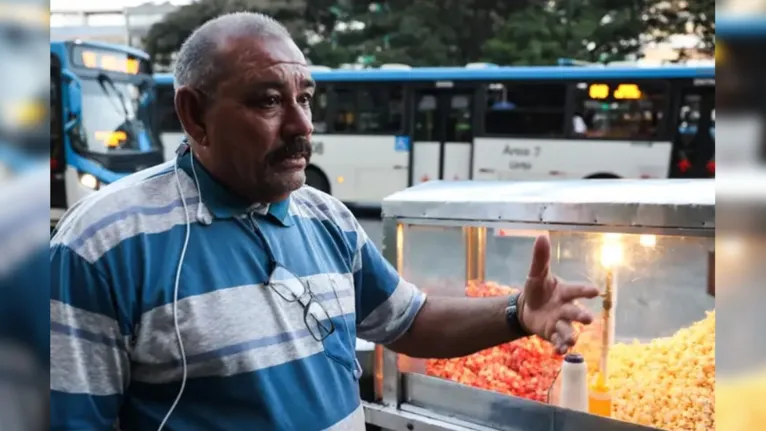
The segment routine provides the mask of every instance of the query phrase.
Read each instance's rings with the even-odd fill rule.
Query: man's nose
[[[283,131],[286,135],[293,136],[309,136],[313,131],[313,127],[311,110],[296,103],[297,104],[290,104],[286,110],[283,125]]]

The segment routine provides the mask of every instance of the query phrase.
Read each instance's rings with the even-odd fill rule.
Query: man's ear
[[[184,86],[176,90],[174,100],[175,109],[182,127],[188,136],[195,142],[200,143],[204,141],[206,137],[206,130],[204,118],[204,107],[202,95],[190,87]]]

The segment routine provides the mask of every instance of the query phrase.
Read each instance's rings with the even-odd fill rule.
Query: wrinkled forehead
[[[267,84],[271,86],[278,84],[287,88],[297,89],[305,86],[310,80],[310,74],[304,55],[293,41],[288,39],[279,37],[253,38],[245,38],[241,37],[228,39],[222,48],[220,60],[226,65],[227,73],[221,84],[220,90],[242,91],[252,87]]]

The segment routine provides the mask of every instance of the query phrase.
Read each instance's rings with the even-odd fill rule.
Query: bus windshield
[[[143,88],[131,82],[113,80],[101,74],[97,79],[82,79],[82,120],[84,131],[87,137],[87,151],[104,153],[123,150],[134,151],[144,151],[158,147],[147,125],[150,113],[149,108],[145,102],[150,87]]]

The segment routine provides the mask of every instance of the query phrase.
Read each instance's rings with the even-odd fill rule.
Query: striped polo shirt
[[[188,228],[189,238],[180,277],[177,307],[178,324],[186,354],[188,380],[182,398],[164,429],[169,430],[364,430],[364,418],[355,370],[355,337],[378,343],[390,343],[406,332],[425,301],[425,295],[400,277],[368,238],[349,210],[333,197],[305,186],[280,203],[252,206],[231,193],[206,172],[199,162],[194,163],[199,185],[195,184],[189,152],[179,157],[177,171],[172,161],[127,177],[76,204],[63,218],[50,245],[51,277],[51,429],[72,430],[108,430],[118,418],[123,430],[155,430],[168,412],[180,388],[182,377],[181,355],[173,318],[175,276]],[[304,307],[298,302],[285,300],[267,284],[272,261],[299,277],[326,311],[336,329],[322,342],[311,336],[304,319]]]

